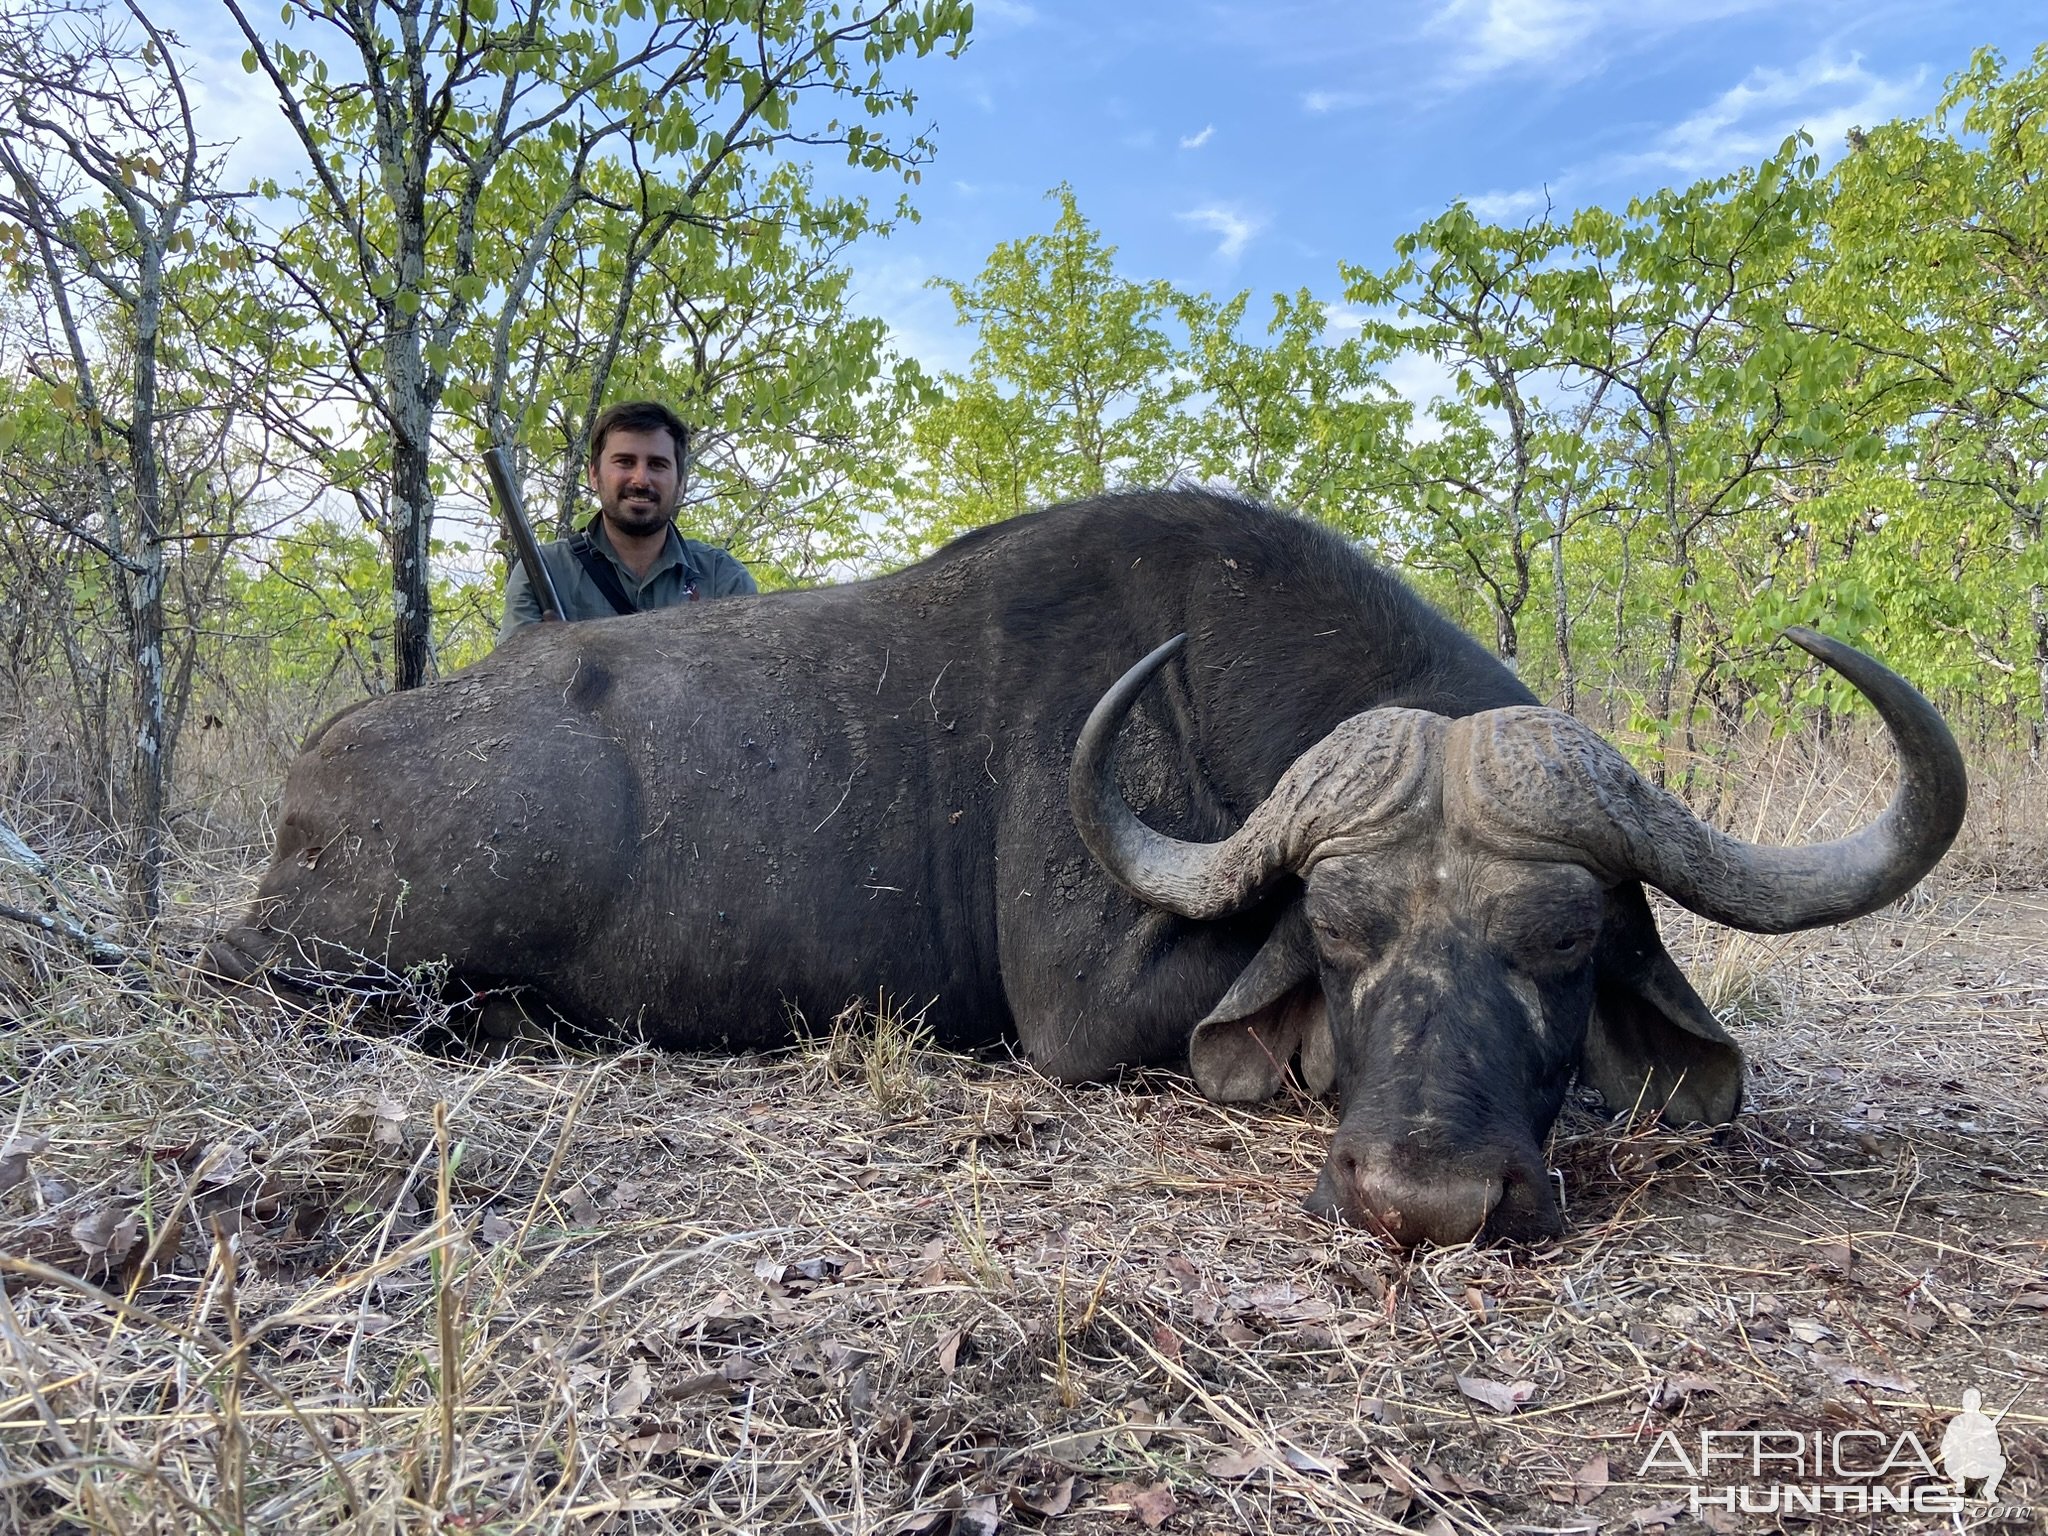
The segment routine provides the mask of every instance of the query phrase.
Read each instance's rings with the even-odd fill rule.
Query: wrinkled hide
[[[1511,759],[1469,747],[1519,711],[1516,743],[1561,728],[1490,655],[1334,536],[1316,526],[1205,492],[1098,497],[972,533],[916,567],[871,582],[524,630],[464,673],[342,713],[310,739],[285,786],[276,854],[247,917],[209,950],[216,971],[243,978],[282,961],[348,971],[367,959],[402,969],[444,960],[458,985],[515,991],[528,1011],[594,1034],[681,1048],[768,1047],[878,991],[919,1009],[952,1045],[1012,1039],[1049,1073],[1085,1080],[1133,1063],[1188,1064],[1205,1093],[1235,1100],[1271,1095],[1290,1069],[1339,1097],[1344,1116],[1313,1204],[1408,1240],[1541,1235],[1558,1225],[1540,1148],[1574,1069],[1620,1110],[1639,1104],[1685,1118],[1726,1119],[1739,1102],[1740,1055],[1661,947],[1639,881],[1666,879],[1599,810],[1635,797],[1590,739],[1538,756],[1578,788],[1564,822],[1481,780]],[[1773,868],[1710,897],[1735,917],[1797,873]],[[1196,849],[1153,882],[1133,878],[1124,849]],[[1897,883],[1897,859],[1858,867],[1847,908]],[[1184,646],[1146,670],[1125,668],[1173,634]],[[1097,807],[1112,798],[1124,817],[1106,844]]]

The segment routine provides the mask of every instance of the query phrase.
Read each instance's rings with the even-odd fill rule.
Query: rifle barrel
[[[541,557],[539,546],[526,515],[520,491],[512,476],[508,457],[504,445],[494,445],[485,451],[483,460],[501,516],[511,534],[516,551],[541,608],[543,620],[566,618],[561,600],[550,573]]]

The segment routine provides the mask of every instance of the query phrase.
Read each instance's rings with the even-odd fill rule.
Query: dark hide
[[[328,962],[353,949],[400,968],[447,957],[457,978],[482,987],[513,987],[582,1028],[686,1049],[775,1045],[880,991],[928,1015],[941,1040],[964,1045],[1011,1037],[1048,1072],[1085,1080],[1131,1063],[1183,1063],[1202,1020],[1224,1097],[1269,1093],[1297,1050],[1318,1087],[1334,1072],[1346,1115],[1338,1157],[1365,1126],[1377,1145],[1405,1115],[1445,1116],[1414,1155],[1457,1163],[1505,1122],[1491,1177],[1508,1170],[1501,1231],[1555,1227],[1546,1188],[1516,1208],[1515,1183],[1544,1180],[1539,1153],[1597,999],[1588,1075],[1619,1109],[1639,1100],[1716,1120],[1735,1111],[1740,1060],[1665,954],[1635,883],[1609,891],[1598,961],[1534,982],[1553,1025],[1536,1046],[1526,1038],[1527,989],[1460,960],[1495,942],[1483,920],[1443,902],[1405,918],[1404,941],[1439,944],[1439,963],[1364,980],[1366,955],[1333,998],[1324,929],[1375,879],[1369,859],[1335,859],[1229,919],[1202,923],[1147,908],[1104,874],[1082,846],[1067,808],[1069,756],[1089,708],[1134,659],[1180,631],[1189,639],[1132,712],[1116,749],[1125,797],[1158,830],[1205,843],[1232,832],[1303,752],[1352,714],[1389,704],[1456,716],[1531,699],[1495,658],[1325,529],[1205,492],[1098,497],[978,531],[911,569],[867,583],[676,608],[629,618],[528,628],[464,673],[345,712],[315,735],[288,778],[276,855],[249,919],[214,945],[214,967],[241,976],[278,954],[281,933]]]

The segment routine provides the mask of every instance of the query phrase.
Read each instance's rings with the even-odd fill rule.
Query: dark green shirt
[[[666,543],[644,580],[637,579],[615,552],[600,519],[594,519],[588,531],[593,552],[611,565],[625,594],[639,612],[689,602],[693,588],[699,600],[751,594],[758,590],[747,568],[722,548],[683,536],[671,525]],[[616,611],[572,551],[568,539],[543,544],[539,552],[565,608],[564,618],[573,621],[612,617]],[[514,559],[507,579],[499,637],[501,641],[516,629],[541,619],[540,604],[522,564]]]

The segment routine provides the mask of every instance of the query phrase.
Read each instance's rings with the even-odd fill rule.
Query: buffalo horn
[[[1444,721],[1409,708],[1368,711],[1344,722],[1297,760],[1236,832],[1218,843],[1187,842],[1153,831],[1132,812],[1117,785],[1111,750],[1122,722],[1147,683],[1184,645],[1185,635],[1172,638],[1135,664],[1102,696],[1080,731],[1070,770],[1068,799],[1084,845],[1109,874],[1150,905],[1194,919],[1212,919],[1245,909],[1283,872],[1302,872],[1317,856],[1357,846],[1412,804]]]
[[[1967,803],[1967,778],[1961,754],[1938,712],[1908,682],[1864,653],[1806,628],[1791,628],[1786,636],[1849,680],[1875,706],[1890,731],[1898,761],[1899,784],[1887,808],[1872,823],[1843,839],[1797,847],[1759,846],[1734,838],[1696,817],[1673,797],[1643,781],[1610,747],[1580,757],[1601,812],[1578,830],[1576,840],[1607,863],[1658,887],[1685,907],[1726,926],[1762,933],[1788,932],[1841,922],[1876,910],[1903,895],[1937,863],[1959,832]]]

